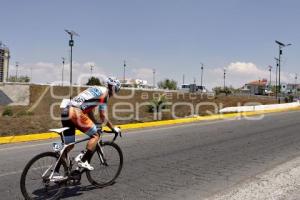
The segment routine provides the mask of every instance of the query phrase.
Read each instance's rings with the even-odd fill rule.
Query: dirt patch
[[[134,92],[129,90],[123,90],[119,93],[120,98],[112,98],[109,103],[108,107],[110,108],[108,112],[109,117],[114,124],[122,124],[136,122],[145,122],[159,119],[153,113],[149,113],[148,103],[154,98],[156,98],[163,94],[165,95],[168,103],[166,106],[166,110],[163,111],[160,119],[173,119],[175,114],[176,117],[184,117],[194,115],[206,115],[210,113],[216,113],[219,109],[230,106],[244,105],[245,103],[256,102],[263,104],[269,104],[276,103],[275,99],[264,97],[259,97],[247,96],[243,97],[237,96],[217,96],[217,97],[200,94],[193,94],[178,92],[146,91],[136,90]],[[16,135],[20,134],[44,132],[51,128],[61,127],[60,120],[60,111],[59,106],[62,99],[69,97],[69,88],[56,86],[53,87],[37,85],[30,85],[30,102],[29,106],[14,106],[9,108],[13,111],[13,116],[0,116],[0,135]],[[116,112],[117,116],[123,119],[117,119],[113,114],[111,109],[114,107],[118,109],[131,109],[131,111],[125,112]],[[73,93],[74,95],[85,89],[87,87],[73,87]],[[8,107],[0,106],[0,114]],[[172,113],[172,108],[174,112]]]

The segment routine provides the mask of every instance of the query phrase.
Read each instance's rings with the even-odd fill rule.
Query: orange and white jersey
[[[99,106],[99,110],[103,110],[106,109],[108,99],[109,95],[108,94],[108,90],[106,87],[98,86],[94,86],[85,90],[72,99],[69,104],[70,106],[80,108],[84,113],[88,113],[89,112],[96,107]]]

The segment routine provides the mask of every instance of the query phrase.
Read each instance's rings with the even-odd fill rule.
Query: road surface
[[[123,138],[117,140],[124,153],[124,165],[122,173],[115,184],[106,188],[98,189],[91,186],[84,176],[80,186],[72,187],[68,189],[63,199],[124,199],[128,200],[159,199],[203,199],[235,186],[256,175],[272,169],[277,166],[300,156],[300,122],[300,111],[269,114],[260,120],[232,120],[201,122],[197,123],[131,131],[124,134]],[[19,181],[21,172],[26,163],[37,153],[49,150],[52,140],[35,142],[4,145],[0,145],[0,191],[1,199],[22,199],[19,187]],[[78,145],[73,153],[77,154],[83,147]]]

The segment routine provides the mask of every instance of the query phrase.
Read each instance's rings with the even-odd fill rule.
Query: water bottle
[[[63,148],[63,143],[59,142],[56,142],[52,144],[52,149],[53,147],[54,152],[58,152],[62,150]]]

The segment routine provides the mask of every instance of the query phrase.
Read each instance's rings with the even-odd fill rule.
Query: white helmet
[[[115,93],[118,93],[120,91],[121,85],[120,81],[114,78],[110,77],[106,79],[106,83],[107,85],[111,85],[113,90],[114,90]]]

